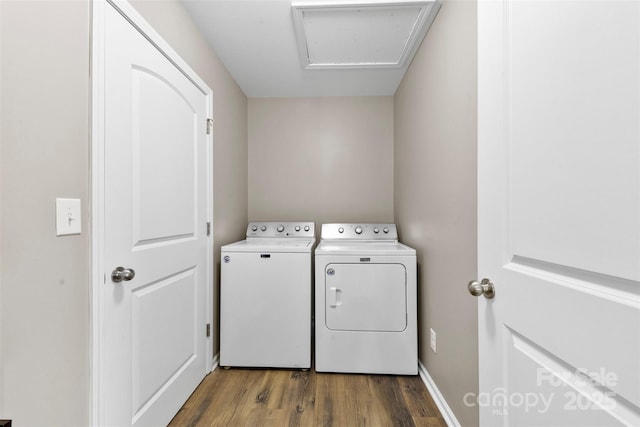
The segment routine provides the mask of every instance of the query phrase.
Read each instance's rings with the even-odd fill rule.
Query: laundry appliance
[[[417,267],[415,250],[399,242],[395,224],[322,224],[321,240],[315,251],[315,369],[319,372],[336,372],[414,375],[418,373],[417,296]]]
[[[315,228],[313,222],[249,222],[245,240],[223,246],[221,250],[220,331],[220,366],[227,367],[311,368],[312,253],[315,242]]]

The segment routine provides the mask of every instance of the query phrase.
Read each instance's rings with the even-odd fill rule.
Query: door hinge
[[[215,120],[211,118],[207,118],[206,121],[206,131],[207,135],[211,134]]]
[[[209,322],[206,326],[206,337],[210,337],[211,335],[211,325]]]
[[[211,234],[211,222],[207,222],[206,226],[206,230],[207,236],[210,236]]]

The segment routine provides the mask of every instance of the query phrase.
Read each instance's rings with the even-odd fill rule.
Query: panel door
[[[404,330],[407,325],[407,285],[406,270],[403,264],[351,264],[331,263],[325,267],[325,316],[326,327],[332,330],[355,331],[378,331],[399,332]]]
[[[493,298],[479,297],[480,394],[466,394],[465,404],[479,406],[482,426],[640,426],[640,3],[636,1],[497,1],[479,2],[479,110],[479,275],[492,281],[496,291]]]
[[[104,262],[107,272],[102,290],[103,311],[103,418],[106,425],[166,425],[206,374],[206,322],[207,237],[206,233],[207,209],[206,125],[207,96],[113,7],[108,4],[105,8],[104,109],[104,154],[105,194],[104,231],[105,235]],[[133,271],[123,280],[113,279],[109,274],[118,267]]]

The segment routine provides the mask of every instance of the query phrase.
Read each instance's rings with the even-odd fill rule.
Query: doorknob
[[[486,298],[491,299],[495,296],[495,288],[493,283],[490,279],[484,278],[481,282],[473,281],[469,282],[468,287],[470,294],[477,297],[483,294]]]
[[[128,281],[132,280],[135,276],[135,271],[132,269],[126,269],[120,266],[113,270],[111,276],[112,282],[119,283],[123,281]]]

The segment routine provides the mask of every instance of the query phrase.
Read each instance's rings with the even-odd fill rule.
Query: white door
[[[192,80],[137,28],[109,4],[104,9],[104,67],[97,74],[104,73],[104,283],[101,289],[101,332],[100,391],[102,400],[100,422],[106,425],[166,425],[207,373],[207,305],[210,261],[208,257],[210,242],[207,232],[208,198],[207,104],[209,97]],[[111,272],[118,267],[123,271],[113,276]]]
[[[489,278],[495,286],[495,298],[479,297],[480,394],[466,394],[465,404],[479,406],[482,426],[591,426],[640,425],[640,1],[534,1],[479,1],[478,42],[479,82],[479,279]]]

